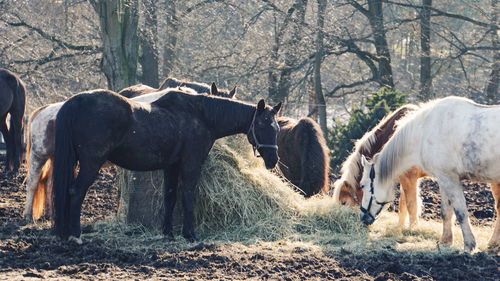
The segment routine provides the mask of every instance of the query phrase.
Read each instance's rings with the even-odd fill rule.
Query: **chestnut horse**
[[[362,169],[361,156],[363,155],[370,159],[375,154],[380,151],[384,144],[390,139],[396,128],[396,122],[405,116],[415,111],[418,107],[414,105],[406,105],[399,108],[384,118],[371,130],[355,143],[354,151],[344,162],[341,169],[341,178],[334,183],[334,189],[333,198],[337,202],[351,206],[360,206],[363,195],[363,191],[360,187],[360,182],[362,175]],[[409,213],[409,219],[410,225],[414,225],[418,223],[421,202],[418,195],[419,191],[417,182],[419,178],[426,176],[426,173],[415,167],[413,167],[399,176],[400,187],[399,212],[399,223],[401,226],[405,225]]]
[[[277,118],[280,129],[278,136],[278,153],[280,158],[279,167],[285,178],[300,189],[306,198],[315,194],[328,192],[329,188],[328,171],[329,173],[329,150],[320,127],[315,121],[310,118],[304,118],[297,120],[285,117],[279,117]]]
[[[6,159],[6,171],[18,172],[21,162],[23,151],[23,143],[22,139],[23,129],[23,120],[25,111],[26,95],[26,89],[24,84],[18,76],[10,71],[5,69],[0,69],[0,131],[2,134],[5,141],[7,158]],[[10,122],[8,127],[7,125],[7,118],[10,114]]]

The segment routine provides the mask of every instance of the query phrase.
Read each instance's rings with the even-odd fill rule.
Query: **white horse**
[[[30,118],[29,125],[27,151],[28,157],[29,169],[26,181],[27,187],[27,193],[23,215],[26,220],[36,220],[40,218],[44,215],[44,210],[48,211],[47,215],[51,216],[52,196],[52,159],[55,149],[55,122],[57,114],[64,102],[60,102],[41,107],[34,111]],[[172,89],[168,88],[163,90],[131,98],[135,101],[151,103]],[[181,88],[184,90],[196,94],[196,92],[188,88]],[[149,87],[144,86],[148,88],[141,87],[140,91],[145,90],[150,93]]]
[[[380,152],[373,157],[372,162],[362,158],[364,169],[361,184],[364,192],[361,209],[361,220],[366,224],[371,224],[386,204],[394,199],[394,183],[402,173],[415,166],[437,179],[442,199],[443,231],[441,242],[447,246],[452,240],[451,226],[455,215],[461,227],[464,240],[464,248],[467,253],[471,251],[477,246],[471,229],[466,204],[460,180],[465,179],[493,183],[492,189],[496,202],[497,215],[500,209],[500,189],[497,184],[500,180],[500,145],[500,132],[499,128],[500,116],[500,106],[486,106],[477,104],[470,100],[458,97],[448,97],[423,104],[419,110],[398,122],[396,131]],[[500,247],[500,225],[497,217],[493,234],[487,245],[495,250]]]
[[[342,165],[341,171],[342,175],[334,184],[333,198],[336,203],[351,206],[360,206],[363,195],[363,191],[360,187],[360,181],[362,177],[362,167],[361,160],[363,155],[370,159],[381,150],[384,144],[390,139],[396,128],[395,123],[403,117],[416,111],[419,107],[415,105],[408,104],[397,109],[385,117],[371,130],[356,142],[354,150]],[[418,222],[421,206],[421,201],[419,196],[418,179],[427,175],[418,168],[414,167],[399,176],[399,180],[401,188],[399,202],[399,225],[404,226],[409,216],[410,226],[415,226]]]

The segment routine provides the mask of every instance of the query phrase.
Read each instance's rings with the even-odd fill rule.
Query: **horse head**
[[[248,141],[253,145],[254,151],[257,150],[264,160],[266,168],[270,169],[274,168],[278,161],[278,156],[277,135],[280,129],[275,117],[281,108],[281,102],[274,106],[275,107],[266,106],[264,100],[260,100],[257,105],[256,110],[253,116],[253,119],[247,134]]]
[[[394,195],[390,184],[386,181],[381,183],[376,173],[379,163],[379,154],[375,154],[372,160],[367,160],[363,154],[362,159],[362,163],[363,169],[362,178],[360,182],[360,187],[363,191],[363,196],[360,208],[361,211],[360,218],[363,223],[367,225],[372,224],[383,209],[385,205],[394,199]]]
[[[336,203],[353,207],[356,206],[360,206],[362,197],[363,196],[363,192],[360,188],[356,188],[351,185],[347,180],[341,178],[335,181],[333,191],[333,198]]]

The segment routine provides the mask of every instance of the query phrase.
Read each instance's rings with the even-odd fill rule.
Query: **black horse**
[[[236,85],[231,91],[224,89],[218,89],[216,94],[213,91],[213,83],[212,87],[207,84],[203,83],[183,80],[179,80],[175,78],[169,77],[164,80],[160,86],[159,91],[168,88],[173,88],[184,87],[189,88],[195,91],[200,94],[214,95],[229,98],[233,98],[236,94]]]
[[[10,171],[17,173],[21,162],[23,146],[22,145],[23,119],[25,110],[26,94],[26,89],[19,77],[10,71],[5,69],[0,69],[0,130],[6,143],[7,160],[6,163],[6,171]],[[7,116],[10,115],[10,123],[8,128],[7,126]]]
[[[249,141],[261,154],[267,168],[272,169],[278,161],[277,146],[277,134],[279,129],[275,116],[281,107],[281,103],[273,107],[266,106],[264,100],[259,101],[257,106],[220,97],[190,94],[180,91],[170,91],[152,103],[140,103],[132,101],[107,90],[99,90],[76,95],[64,103],[57,116],[54,164],[54,177],[55,233],[62,238],[81,243],[80,234],[80,218],[81,206],[88,188],[94,181],[102,164],[107,160],[129,170],[144,171],[163,169],[165,177],[164,193],[165,217],[163,232],[166,236],[172,238],[172,213],[176,198],[177,187],[182,184],[183,194],[182,198],[184,213],[183,236],[190,240],[195,240],[193,206],[195,198],[195,187],[198,181],[203,163],[216,139],[239,133],[246,133]],[[77,160],[79,164],[79,172],[75,180],[74,173]]]

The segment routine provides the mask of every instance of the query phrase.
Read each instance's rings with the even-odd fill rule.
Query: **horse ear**
[[[361,157],[361,163],[363,167],[365,167],[369,165],[369,162],[365,156],[365,155],[362,154]]]
[[[264,111],[265,107],[265,101],[262,99],[258,102],[257,107],[257,111],[260,112]]]
[[[219,95],[217,87],[214,81],[211,86],[210,93],[210,95],[217,96]]]
[[[378,161],[379,155],[381,153],[378,153],[374,155],[372,159],[372,163],[374,163]]]
[[[274,106],[272,112],[273,110],[274,114],[276,114],[280,111],[282,104],[280,101],[278,104]]]
[[[229,93],[229,98],[233,98],[236,94],[237,87],[235,86]]]

